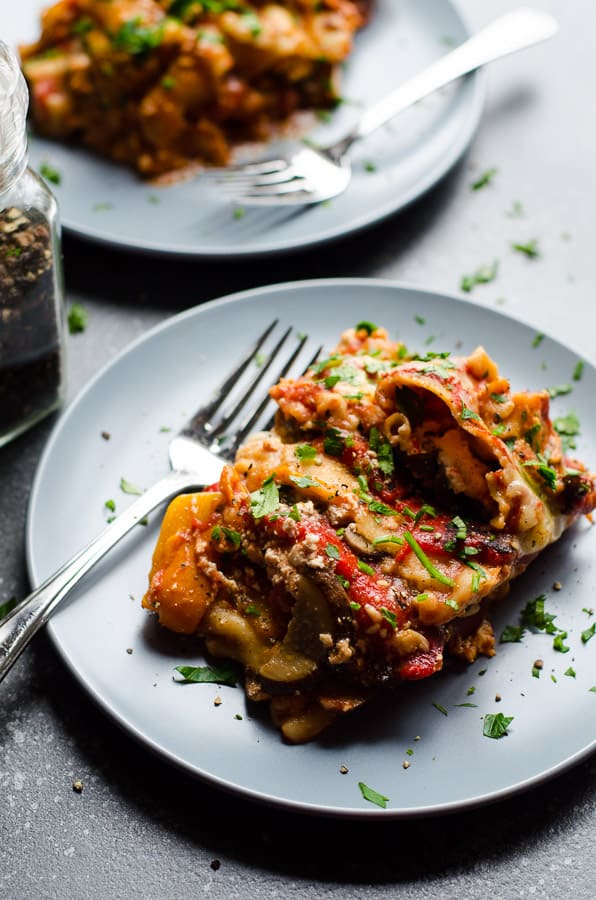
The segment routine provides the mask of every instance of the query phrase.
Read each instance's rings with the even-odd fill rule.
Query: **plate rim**
[[[159,242],[109,236],[95,231],[92,227],[75,225],[61,210],[60,215],[63,230],[71,236],[119,251],[175,259],[215,261],[227,259],[239,259],[271,257],[295,253],[330,244],[352,235],[356,235],[399,214],[428,193],[446,177],[468,151],[478,129],[485,106],[486,94],[486,73],[484,66],[475,70],[457,82],[460,86],[469,85],[470,96],[466,108],[466,127],[459,131],[456,139],[437,163],[405,191],[397,205],[393,202],[386,202],[373,213],[367,213],[366,206],[356,218],[349,218],[347,223],[321,230],[314,239],[306,232],[298,239],[277,241],[273,238],[262,246],[241,245],[231,248],[224,243],[205,248],[194,249],[190,247],[177,248],[165,246]],[[473,35],[468,15],[463,12],[457,0],[445,0],[458,20],[466,39]]]
[[[458,813],[496,803],[515,796],[547,782],[590,757],[596,750],[596,740],[541,772],[497,790],[467,798],[413,808],[390,808],[384,809],[330,806],[288,799],[232,783],[217,775],[210,774],[167,748],[132,723],[79,672],[50,620],[46,626],[51,642],[69,671],[105,714],[129,735],[149,750],[190,776],[239,798],[287,811],[330,818],[367,819],[382,817],[393,820],[421,819]],[[268,294],[291,293],[295,290],[315,290],[327,287],[388,289],[396,293],[411,293],[456,303],[464,307],[473,307],[483,313],[529,328],[534,327],[517,315],[513,316],[502,310],[478,305],[472,299],[456,294],[393,279],[337,277],[282,282],[248,289],[219,297],[184,310],[159,322],[130,342],[102,366],[73,397],[56,420],[37,464],[27,508],[25,539],[26,566],[31,585],[35,588],[42,582],[37,574],[33,548],[34,512],[54,446],[60,438],[63,427],[106,373],[121,362],[133,350],[161,333],[180,326],[185,320],[200,317],[202,312],[260,298]],[[544,330],[544,335],[564,350],[575,353],[574,349]],[[596,366],[587,359],[589,367],[596,370]]]

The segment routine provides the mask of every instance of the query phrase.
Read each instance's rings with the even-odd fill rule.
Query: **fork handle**
[[[0,681],[2,680],[31,639],[48,619],[50,615],[91,568],[136,525],[150,512],[164,502],[184,491],[204,486],[195,474],[172,471],[143,494],[110,524],[105,528],[103,532],[47,579],[34,591],[17,605],[0,623]]]
[[[500,17],[459,46],[401,85],[397,89],[365,111],[354,130],[343,140],[328,150],[336,159],[340,159],[354,142],[368,135],[389,121],[396,115],[423,98],[451,82],[487,63],[547,39],[556,33],[558,26],[554,17],[544,11],[528,8],[521,8]]]

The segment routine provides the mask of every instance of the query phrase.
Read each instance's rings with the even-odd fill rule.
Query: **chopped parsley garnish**
[[[549,634],[556,634],[559,630],[554,624],[554,620],[556,616],[545,611],[545,595],[543,593],[533,600],[528,601],[521,614],[521,624],[526,627],[534,628],[540,631],[544,631]]]
[[[456,528],[456,539],[461,540],[465,540],[467,533],[467,528],[466,524],[461,517],[455,516],[451,521]]]
[[[297,522],[301,521],[300,513],[296,504],[294,504],[291,509],[288,515],[290,519]]]
[[[309,444],[300,444],[295,447],[295,455],[298,459],[303,460],[311,460],[315,459],[317,455],[317,451],[315,447]]]
[[[136,17],[123,23],[113,37],[113,44],[116,49],[121,50],[131,55],[142,55],[161,44],[163,37],[164,26],[162,22],[156,26],[144,26],[140,17]]]
[[[254,518],[260,518],[271,514],[279,507],[279,490],[277,485],[274,480],[275,476],[273,473],[263,483],[260,489],[255,491],[250,494],[250,509]]]
[[[404,540],[400,537],[396,535],[386,534],[388,535],[383,535],[373,540],[373,546],[376,546],[380,544],[395,544],[401,546],[404,544]]]
[[[361,608],[361,604],[356,601],[349,601],[349,605],[352,610],[356,611],[360,609]],[[346,579],[342,579],[347,583],[343,586],[345,587],[349,587],[349,583]],[[340,578],[340,576],[337,577]]]
[[[517,643],[521,642],[525,633],[525,628],[522,626],[506,625],[500,637],[500,643]]]
[[[576,678],[576,671],[572,668],[574,667],[569,667],[564,673],[565,676]]]
[[[313,487],[323,487],[320,483],[309,476],[290,476],[290,481],[298,487],[302,489]]]
[[[344,441],[338,429],[334,428],[330,428],[326,432],[324,440],[324,450],[326,454],[337,457],[342,455],[345,446]]]
[[[568,636],[566,631],[561,631],[553,638],[553,648],[557,651],[563,653],[569,653],[570,647],[564,644],[564,641]]]
[[[378,330],[378,326],[370,321],[364,320],[357,323],[355,327],[356,332],[363,330],[365,330],[369,336],[370,335]]]
[[[75,303],[69,308],[67,319],[68,329],[70,334],[81,333],[85,331],[88,323],[88,314],[85,308],[79,303]]]
[[[370,432],[369,439],[371,449],[377,454],[378,466],[381,472],[385,475],[390,476],[394,471],[394,464],[392,446],[387,442],[382,440],[377,428],[373,427]]]
[[[113,499],[109,499],[104,502],[104,507],[111,512],[115,512],[116,506],[115,502]]]
[[[566,451],[570,449],[575,449],[576,445],[574,439],[580,432],[580,423],[578,417],[573,411],[564,416],[553,420],[553,425],[556,431],[562,438],[563,449]]]
[[[246,606],[245,611],[246,615],[259,616],[260,614],[260,610],[255,604],[251,603]]]
[[[221,685],[236,686],[238,680],[236,672],[231,666],[225,664],[220,666],[209,666],[195,667],[184,665],[175,667],[175,671],[182,675],[182,679],[174,679],[178,684],[189,683],[215,683]]]
[[[397,618],[395,613],[385,607],[381,607],[380,611],[383,617],[391,626],[394,630],[397,626]]]
[[[462,400],[461,417],[463,421],[470,420],[476,420],[480,421],[480,416],[473,410],[465,406]]]
[[[380,514],[380,515],[393,516],[397,515],[397,511],[388,506],[380,501],[370,499],[367,503],[369,509],[373,512]]]
[[[42,177],[53,184],[57,185],[61,184],[62,177],[59,171],[48,163],[45,162],[40,165],[39,172]]]
[[[492,167],[481,174],[471,185],[471,189],[475,191],[479,190],[490,184],[498,171],[496,167]]]
[[[535,468],[551,490],[555,490],[557,481],[557,474],[555,470],[545,462],[539,460],[537,461],[528,461],[523,463],[523,467]]]
[[[529,258],[537,258],[540,254],[537,240],[533,239],[525,243],[513,242],[511,245],[513,250],[522,254]]]
[[[335,560],[340,560],[340,550],[335,544],[329,543],[326,546],[325,551],[327,556]]]
[[[553,399],[557,397],[566,395],[572,392],[573,389],[571,385],[567,384],[563,384],[557,386],[551,387],[547,389],[550,398]]]
[[[465,702],[463,703],[455,704],[455,707],[460,708],[477,708],[478,706],[479,705],[469,702]]]
[[[596,632],[596,620],[589,628],[585,630],[581,633],[581,637],[582,643],[586,644],[590,640],[595,636]]]
[[[418,315],[414,315],[414,321],[421,326],[426,324],[426,319],[422,316]]]
[[[461,280],[460,286],[461,290],[468,293],[472,291],[475,286],[489,283],[495,280],[498,270],[498,261],[494,261],[492,265],[484,265],[477,269],[476,272],[470,275],[464,275]]]
[[[239,548],[242,541],[242,537],[240,533],[236,531],[225,526],[221,526],[221,530],[226,540],[230,542],[235,548]]]
[[[579,381],[582,377],[585,364],[582,360],[579,360],[576,365],[572,374],[572,379],[575,381]]]
[[[386,810],[389,798],[381,794],[368,786],[363,782],[358,782],[358,786],[364,799]]]
[[[515,717],[508,717],[501,713],[487,714],[484,716],[483,735],[490,738],[498,739],[508,734],[507,728]]]
[[[468,688],[466,692],[467,696],[470,696],[474,694],[476,690],[476,686],[472,686]]]
[[[452,579],[441,572],[434,566],[410,532],[406,531],[403,536],[406,541],[422,565],[433,578],[446,586],[452,587],[456,584]]]
[[[137,486],[123,477],[121,477],[119,486],[122,492],[127,494],[136,495],[140,495],[144,492]]]
[[[517,200],[513,202],[511,210],[505,214],[510,218],[522,218],[524,215],[524,207],[520,201]]]
[[[432,701],[432,706],[436,708],[442,714],[447,717],[448,716],[448,712],[446,708],[437,702],[436,701]]]
[[[534,338],[532,342],[532,347],[534,348],[538,348],[543,341],[545,337],[546,336],[542,333],[537,333]]]

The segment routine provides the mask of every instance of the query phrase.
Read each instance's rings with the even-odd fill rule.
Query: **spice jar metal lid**
[[[27,150],[26,119],[29,99],[27,87],[17,57],[8,45],[0,40],[0,193],[8,189],[21,175],[27,164]]]

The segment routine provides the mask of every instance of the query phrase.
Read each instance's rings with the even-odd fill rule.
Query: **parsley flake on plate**
[[[231,666],[225,664],[221,666],[202,666],[196,667],[184,665],[175,667],[175,671],[181,675],[183,679],[174,679],[178,684],[191,683],[215,683],[221,685],[236,686],[238,680],[236,672]]]
[[[122,492],[127,494],[136,495],[140,495],[144,492],[137,486],[123,477],[121,477],[119,486]]]
[[[494,714],[487,714],[484,716],[483,731],[483,736],[495,739],[499,739],[508,734],[507,728],[515,717],[507,717],[501,712]]]
[[[389,798],[381,794],[368,786],[363,782],[358,782],[358,786],[364,799],[386,810]]]

